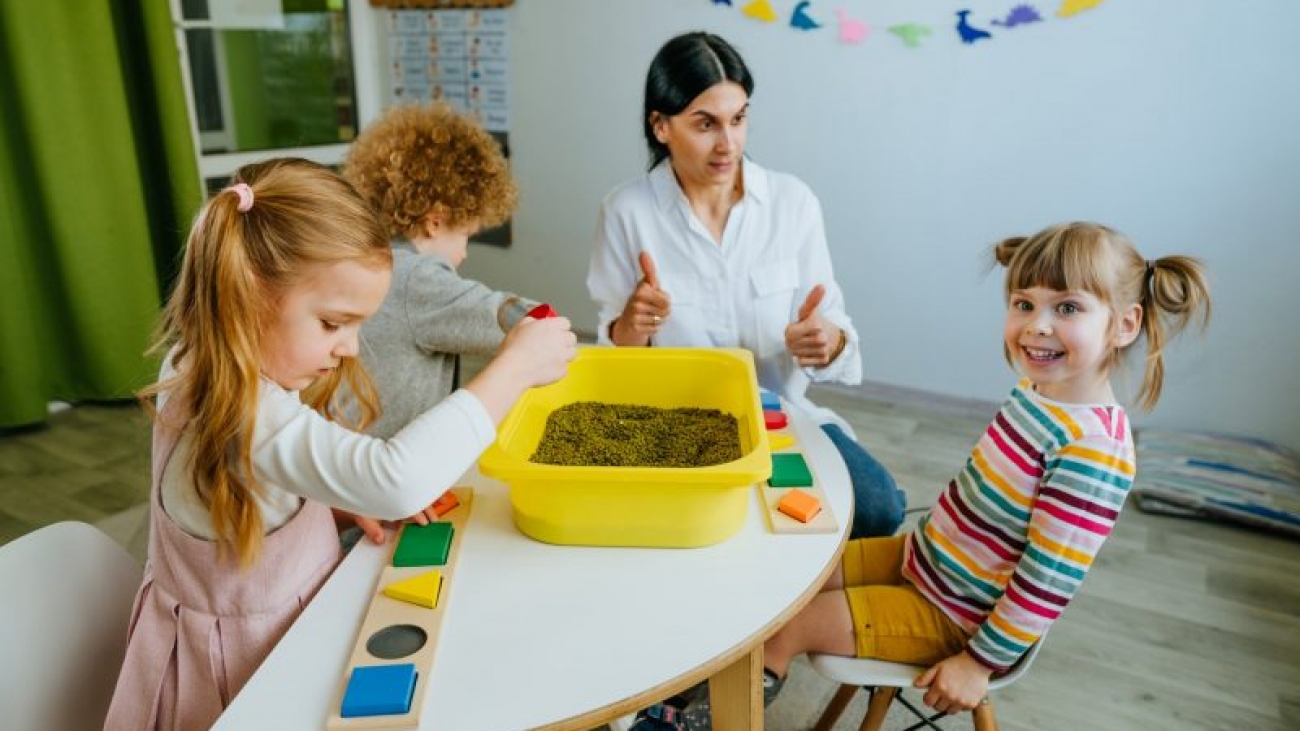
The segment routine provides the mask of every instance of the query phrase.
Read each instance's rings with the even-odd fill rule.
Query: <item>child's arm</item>
[[[463,278],[437,258],[425,256],[410,272],[404,290],[406,299],[400,303],[406,326],[414,337],[416,345],[427,352],[490,355],[500,346],[506,330],[500,320],[502,306],[510,299],[519,300],[524,313],[537,303],[503,292],[498,292],[476,281]]]
[[[914,687],[928,689],[923,699],[924,703],[942,713],[954,713],[970,710],[980,703],[987,694],[991,670],[964,651],[933,665],[914,681]]]
[[[495,438],[495,428],[525,389],[558,379],[566,373],[568,361],[576,355],[576,339],[566,318],[525,319],[507,338],[501,352],[467,388],[454,393],[418,417],[387,441],[357,433],[322,417],[289,392],[270,384],[264,385],[254,439],[254,467],[266,481],[285,490],[342,509],[380,519],[402,519],[423,511],[467,470]]]
[[[1006,671],[1044,634],[1077,592],[1098,551],[1113,528],[1135,475],[1131,440],[1091,435],[1072,441],[1046,457],[1045,468],[1029,520],[1025,546],[1017,566],[995,606],[968,644],[967,652],[994,671]]]
[[[1029,519],[1026,547],[1002,595],[963,651],[940,662],[919,676],[914,686],[929,688],[924,702],[941,711],[969,710],[986,695],[990,674],[1008,671],[1048,629],[1075,594],[1101,546],[1111,531],[1131,485],[1134,473],[1131,441],[1089,436],[1069,443],[1049,457]]]
[[[569,319],[561,317],[551,317],[541,320],[525,318],[508,334],[499,354],[465,388],[476,396],[497,424],[501,422],[526,389],[554,382],[567,373],[567,364],[576,356],[576,336],[572,333]]]

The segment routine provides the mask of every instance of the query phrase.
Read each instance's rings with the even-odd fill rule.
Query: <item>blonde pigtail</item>
[[[1162,392],[1164,373],[1163,353],[1166,343],[1183,331],[1191,322],[1196,321],[1202,331],[1207,327],[1211,316],[1211,303],[1207,278],[1203,264],[1196,258],[1174,255],[1147,262],[1141,302],[1143,309],[1142,328],[1145,333],[1147,350],[1142,381],[1137,396],[1138,403],[1147,411],[1155,406]]]

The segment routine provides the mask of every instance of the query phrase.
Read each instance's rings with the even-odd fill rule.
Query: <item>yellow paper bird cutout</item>
[[[1092,9],[1106,1],[1104,0],[1064,0],[1057,12],[1058,16],[1063,18],[1072,16],[1081,12]]]
[[[768,0],[755,0],[742,8],[742,13],[749,17],[760,21],[769,23],[774,22],[779,18]]]

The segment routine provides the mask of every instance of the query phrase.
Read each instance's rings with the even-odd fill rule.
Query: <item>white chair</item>
[[[27,731],[72,731],[101,728],[125,652],[128,625],[135,594],[141,582],[142,569],[123,548],[93,526],[77,522],[63,522],[41,528],[0,547],[0,586],[5,594],[0,609],[0,726]]]
[[[830,731],[859,688],[867,690],[871,694],[867,711],[858,731],[879,731],[894,700],[908,708],[920,721],[904,731],[914,731],[923,727],[940,728],[932,722],[948,714],[928,715],[923,706],[918,707],[900,694],[901,689],[911,688],[915,679],[928,668],[900,663],[813,653],[809,655],[811,666],[822,676],[841,684],[814,727],[813,731]],[[1026,672],[1043,644],[1041,637],[1009,672],[990,679],[989,688],[990,693],[1011,684]],[[992,703],[987,697],[984,702],[972,711],[973,723],[976,731],[997,731],[997,725]]]

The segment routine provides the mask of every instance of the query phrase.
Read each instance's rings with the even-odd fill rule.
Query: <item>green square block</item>
[[[772,461],[772,474],[769,480],[769,485],[773,487],[809,487],[813,485],[813,479],[809,468],[802,454],[796,453],[780,453],[771,455]]]
[[[454,532],[453,525],[449,522],[434,522],[424,526],[409,523],[404,526],[398,543],[393,555],[392,566],[397,567],[440,566],[446,563]]]

